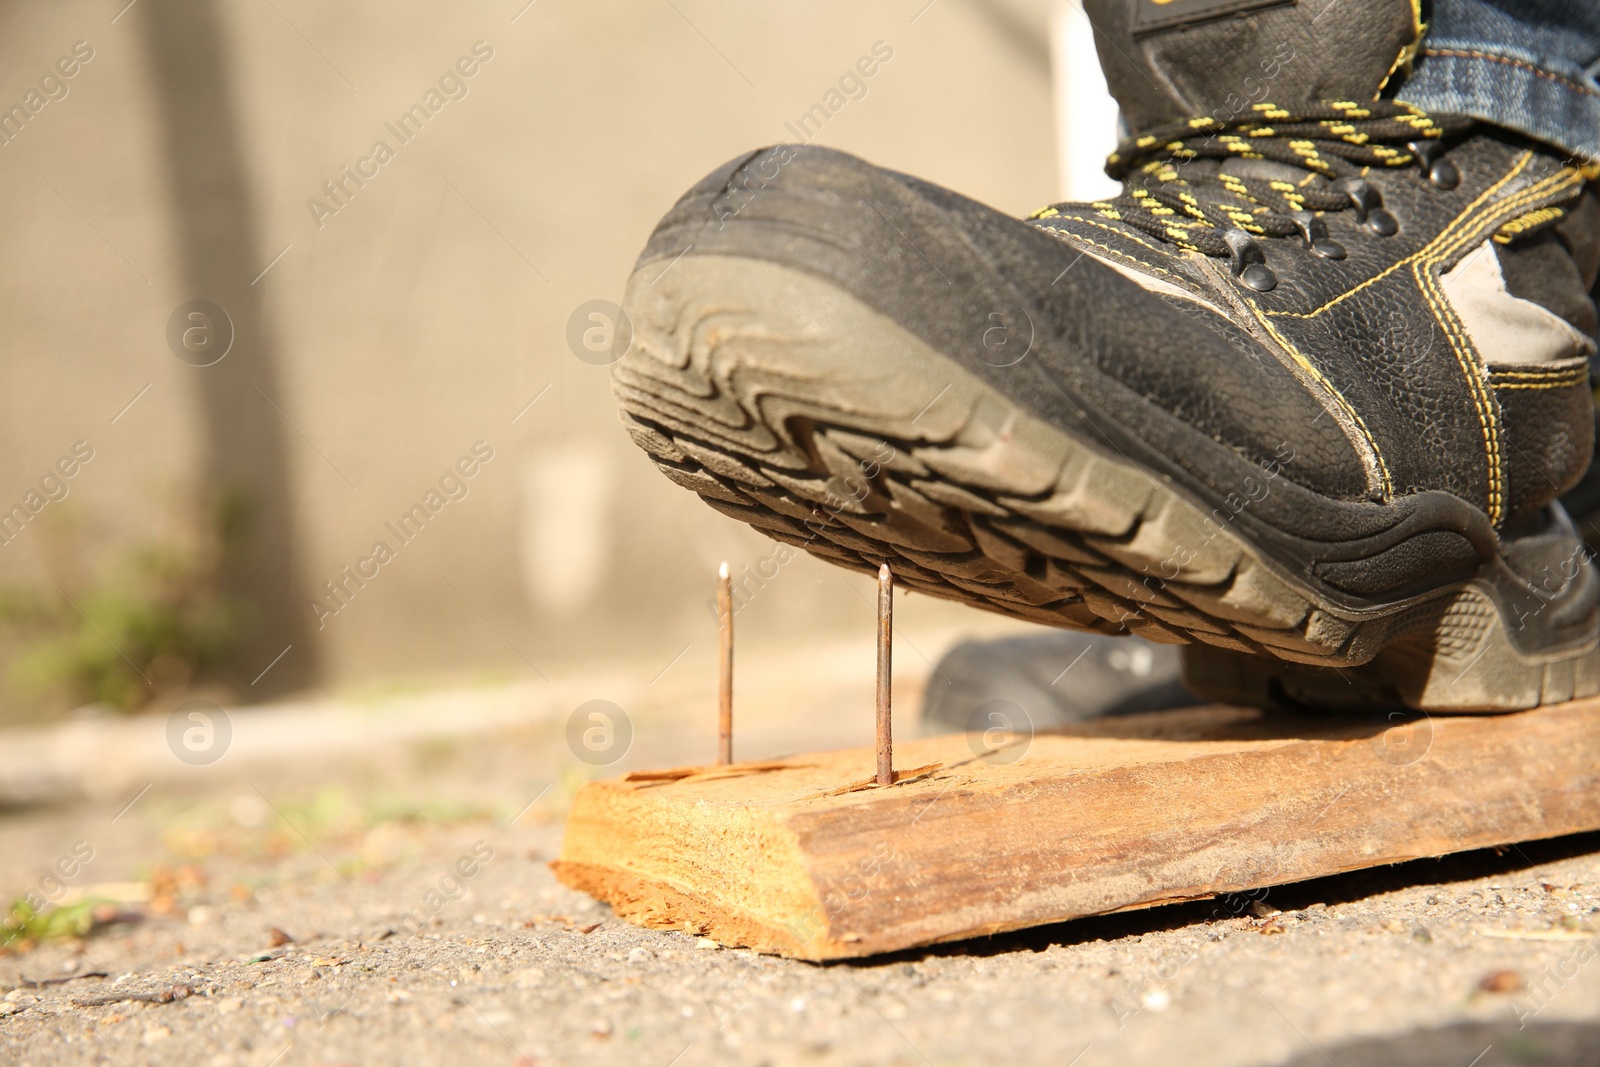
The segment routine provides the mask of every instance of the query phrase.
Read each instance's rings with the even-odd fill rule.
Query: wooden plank
[[[619,916],[641,925],[695,930],[724,943],[815,961],[867,955],[1069,919],[1286,883],[1359,868],[1600,828],[1600,699],[1512,714],[1435,717],[1408,721],[1290,718],[1249,709],[1209,707],[1112,718],[1033,738],[985,756],[979,735],[955,734],[896,746],[897,783],[876,787],[872,747],[752,764],[646,772],[585,784],[575,798],[556,872],[562,881],[612,904]]]

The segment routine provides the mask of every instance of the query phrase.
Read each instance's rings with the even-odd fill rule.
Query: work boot
[[[1569,513],[1586,545],[1591,560],[1600,554],[1600,465],[1592,457],[1588,469],[1580,481],[1562,495],[1560,503]],[[1600,359],[1591,356],[1590,381],[1594,400],[1597,435],[1597,455],[1600,455],[1600,365]],[[1590,300],[1600,309],[1600,279],[1590,291]]]
[[[1107,164],[1124,191],[1106,202],[1055,205],[1020,221],[934,185],[819,147],[781,145],[736,158],[691,189],[659,224],[629,280],[613,382],[629,431],[668,477],[770,536],[864,573],[886,562],[909,589],[1048,624],[1185,644],[1185,682],[1209,697],[1322,706],[1397,700],[1421,709],[1492,710],[1530,707],[1600,692],[1596,574],[1557,496],[1581,477],[1594,447],[1587,360],[1594,350],[1593,279],[1600,208],[1579,167],[1541,146],[1461,117],[1425,114],[1391,98],[1421,37],[1409,0],[1345,0],[1319,14],[1297,4],[1207,20],[1204,0],[1169,5],[1090,2],[1109,82],[1132,134]]]
[[[955,645],[937,661],[924,692],[917,730],[924,735],[964,732],[1026,738],[1037,731],[1056,729],[1090,719],[1191,706],[1198,702],[1180,683],[1180,649],[1123,637],[1056,630],[988,640],[966,640]]]

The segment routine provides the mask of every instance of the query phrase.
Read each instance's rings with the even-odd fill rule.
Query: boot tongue
[[[1372,101],[1420,40],[1422,28],[1412,0],[1085,0],[1103,72],[1133,134],[1203,114],[1224,121],[1248,115],[1254,103],[1269,102],[1285,107],[1326,99]]]

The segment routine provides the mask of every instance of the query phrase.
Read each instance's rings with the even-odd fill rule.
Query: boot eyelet
[[[1278,279],[1275,273],[1266,265],[1264,252],[1252,236],[1242,229],[1234,227],[1222,230],[1222,236],[1230,252],[1232,273],[1246,286],[1258,292],[1269,292],[1277,286]]]
[[[1269,268],[1263,264],[1250,264],[1240,276],[1241,281],[1250,288],[1258,292],[1269,292],[1276,288],[1278,280],[1276,274]]]
[[[1422,140],[1408,143],[1407,147],[1421,164],[1428,177],[1429,181],[1437,187],[1446,190],[1455,188],[1460,183],[1460,172],[1453,162],[1445,157],[1445,147],[1438,140]]]
[[[1346,195],[1357,215],[1358,221],[1364,224],[1373,232],[1381,236],[1391,236],[1399,231],[1398,221],[1383,205],[1383,200],[1380,192],[1362,178],[1344,178],[1333,182],[1334,187]]]
[[[1398,222],[1394,215],[1385,208],[1379,207],[1370,212],[1366,221],[1366,226],[1375,233],[1381,236],[1392,236],[1398,232],[1399,227]]]
[[[1330,259],[1345,259],[1347,252],[1343,245],[1329,238],[1326,223],[1322,218],[1308,211],[1301,210],[1290,212],[1288,216],[1299,231],[1308,248],[1318,255]]]
[[[1357,217],[1358,222],[1365,223],[1371,210],[1382,206],[1383,201],[1380,193],[1362,178],[1343,178],[1335,181],[1332,186],[1347,197]]]

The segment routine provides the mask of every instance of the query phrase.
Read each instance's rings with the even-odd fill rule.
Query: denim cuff
[[[1487,50],[1481,43],[1438,39],[1428,35],[1411,76],[1402,84],[1397,98],[1429,112],[1462,114],[1538,139],[1572,156],[1575,164],[1600,160],[1600,84],[1593,75],[1573,64],[1543,62],[1502,44]]]

